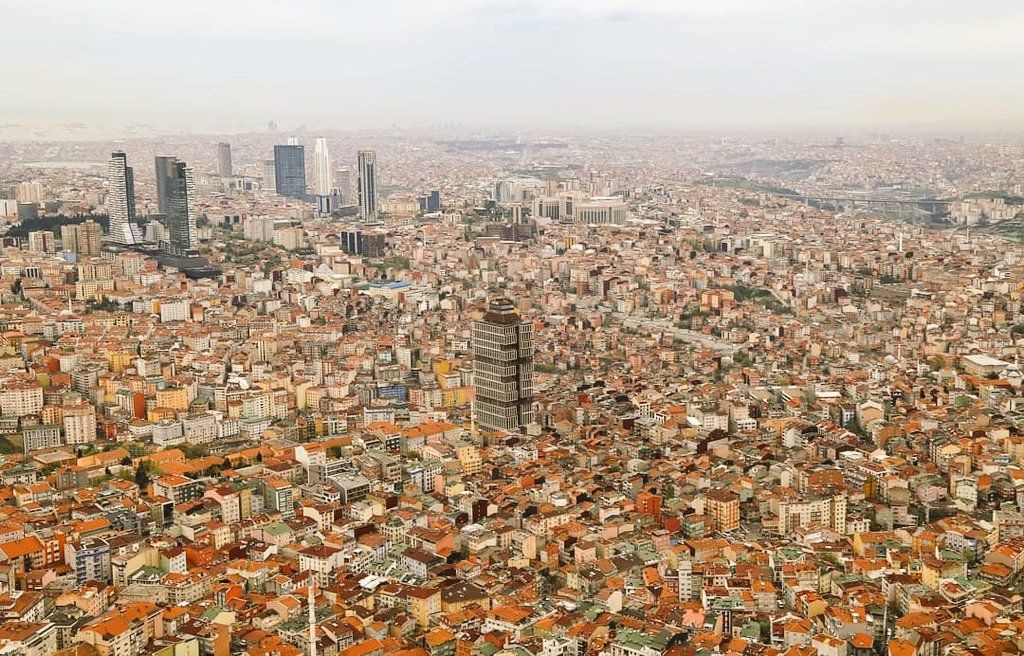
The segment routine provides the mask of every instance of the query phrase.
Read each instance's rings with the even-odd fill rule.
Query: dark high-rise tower
[[[174,175],[174,170],[178,161],[176,157],[158,156],[155,159],[155,174],[158,208],[158,212],[165,215],[170,213],[169,196],[169,188],[170,182]]]
[[[533,422],[532,396],[533,392],[533,359],[532,324],[521,320],[510,300],[505,297],[492,300],[482,320],[474,322],[473,331],[474,385],[476,421],[485,428],[513,431]]]
[[[171,169],[171,174],[166,182],[168,211],[165,222],[169,235],[169,251],[178,254],[185,254],[195,249],[198,244],[195,207],[196,193],[193,172],[185,163],[174,160]]]
[[[232,177],[233,173],[231,150],[230,144],[225,142],[218,143],[218,153],[219,175],[222,178],[227,178]]]
[[[193,173],[191,169],[174,157],[155,157],[155,170],[159,212],[164,216],[163,222],[168,232],[168,240],[161,245],[165,250],[177,254],[183,254],[197,247],[196,211],[195,207],[196,193]]]
[[[434,213],[440,210],[441,203],[439,190],[432,190],[429,194],[419,198],[420,211]]]
[[[276,191],[279,195],[302,199],[307,196],[304,155],[304,147],[300,145],[274,145],[275,185]]]
[[[376,163],[375,150],[360,150],[357,157],[358,179],[358,202],[361,216],[364,221],[375,221],[377,217],[377,194]]]

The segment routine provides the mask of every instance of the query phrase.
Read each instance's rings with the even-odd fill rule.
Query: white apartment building
[[[38,384],[22,382],[15,380],[0,381],[0,415],[18,417],[37,414],[41,412],[43,405],[43,389]]]

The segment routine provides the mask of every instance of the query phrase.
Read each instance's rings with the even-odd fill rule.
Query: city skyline
[[[645,2],[561,0],[513,5],[501,0],[451,1],[419,7],[393,2],[364,6],[303,2],[295,13],[263,4],[238,26],[235,2],[209,7],[188,1],[172,13],[159,6],[135,8],[129,15],[118,0],[105,0],[99,8],[55,7],[48,1],[12,7],[14,21],[32,24],[57,13],[31,66],[13,67],[11,83],[20,90],[0,112],[0,138],[26,138],[57,129],[84,136],[176,132],[238,133],[261,129],[270,119],[319,131],[443,125],[662,130],[888,126],[1011,129],[1024,117],[1024,91],[1006,82],[1024,57],[1014,26],[1024,21],[1024,8],[1008,1],[988,3],[985,13],[949,0],[930,3],[926,12],[914,3],[778,0],[771,2]],[[155,37],[178,44],[182,57],[164,58],[135,47]],[[287,47],[302,67],[285,69],[268,42]],[[30,29],[13,35],[5,45],[15,53],[27,51]],[[359,59],[371,47],[375,57],[361,66],[337,67],[333,62]],[[120,48],[88,48],[92,39],[116,39]],[[247,60],[244,67],[205,66],[205,61]],[[338,40],[337,23],[360,26]],[[121,57],[124,48],[138,56]]]
[[[542,131],[328,131],[272,115],[253,134],[0,141],[0,477],[7,489],[0,499],[0,653],[39,656],[737,656],[1024,656],[1024,252],[1024,142],[866,130],[702,135]]]
[[[0,656],[1024,656],[1024,88],[1014,83],[1023,54],[1024,5],[1003,0],[508,0],[246,1],[144,3],[37,0],[5,8],[6,102],[0,108]]]

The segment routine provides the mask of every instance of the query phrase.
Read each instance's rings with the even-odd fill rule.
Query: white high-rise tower
[[[108,181],[109,187],[106,203],[109,216],[109,240],[114,243],[124,245],[131,245],[139,242],[138,228],[134,225],[135,215],[135,200],[133,172],[132,167],[128,166],[125,152],[113,152],[108,162]]]
[[[333,186],[332,181],[332,174],[327,144],[325,137],[318,137],[315,142],[314,161],[314,193],[319,196],[326,196],[330,194]]]

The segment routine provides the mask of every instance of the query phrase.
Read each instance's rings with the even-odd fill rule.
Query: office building
[[[332,190],[332,178],[330,164],[330,159],[326,139],[322,137],[316,138],[314,156],[314,193],[318,196],[329,196]]]
[[[386,234],[379,232],[371,232],[356,229],[340,232],[342,250],[346,253],[370,257],[382,257],[386,247]]]
[[[304,146],[291,144],[289,145],[276,145],[274,149],[275,187],[277,194],[288,197],[302,199],[306,197],[306,184],[305,169]]]
[[[176,254],[185,254],[195,249],[198,245],[195,200],[196,194],[193,170],[182,162],[175,160],[170,170],[171,174],[166,181],[167,207],[165,223],[168,233],[168,239],[166,250]]]
[[[39,204],[34,202],[17,202],[16,209],[16,216],[19,221],[28,221],[38,219],[39,215]]]
[[[340,210],[344,203],[340,195],[335,191],[328,195],[316,195],[317,214],[321,216],[327,216]]]
[[[618,225],[625,224],[629,216],[626,202],[619,195],[609,197],[595,197],[576,203],[574,210],[569,213],[574,215],[574,222],[594,225]]]
[[[513,431],[533,422],[532,396],[533,392],[533,359],[532,324],[521,320],[510,300],[504,297],[492,300],[482,320],[474,322],[472,342],[474,365],[475,417],[480,426],[486,428]]]
[[[354,194],[353,173],[351,167],[344,166],[337,169],[334,174],[335,191],[341,196],[343,202],[349,204],[353,204]]]
[[[377,216],[377,190],[376,167],[376,158],[374,150],[360,150],[357,157],[358,179],[358,202],[361,216],[364,221],[375,221]]]
[[[155,159],[155,176],[158,207],[159,214],[169,214],[170,210],[169,191],[169,186],[174,175],[174,170],[178,160],[174,157],[162,156],[157,156]]]
[[[440,211],[441,204],[440,199],[440,192],[437,190],[432,190],[429,194],[419,198],[420,211],[430,213],[436,212]]]
[[[233,176],[233,169],[230,143],[222,142],[218,144],[218,164],[219,176],[222,178],[228,178]]]
[[[262,189],[272,192],[276,192],[276,182],[275,161],[272,159],[262,161]]]
[[[133,168],[127,165],[126,153],[118,151],[113,153],[108,162],[108,194],[106,202],[109,216],[109,240],[115,244],[128,245],[138,243],[141,239],[140,231],[135,223],[136,213]]]
[[[34,424],[24,428],[22,432],[24,451],[26,454],[36,450],[52,448],[62,446],[63,442],[61,438],[60,426],[57,424]]]

